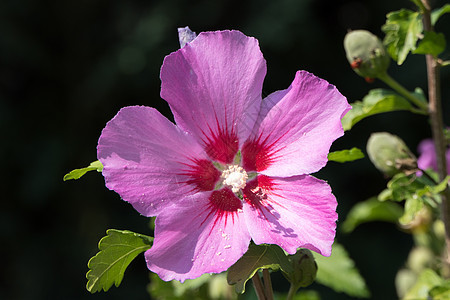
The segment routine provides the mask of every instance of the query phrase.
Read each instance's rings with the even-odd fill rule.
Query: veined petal
[[[246,227],[242,209],[242,201],[234,196],[230,189],[223,189],[218,191],[198,193],[192,199],[189,205],[173,207],[169,210],[164,210],[157,216],[155,230],[155,238],[152,248],[145,253],[148,268],[159,275],[161,279],[168,281],[173,279],[181,281],[198,277],[205,273],[218,273],[226,270],[233,264],[247,251],[250,240],[250,236]]]
[[[210,157],[223,163],[230,163],[239,148],[239,143],[245,140],[250,133],[257,117],[261,100],[262,85],[266,72],[266,65],[256,39],[246,36],[238,31],[222,31],[220,32],[203,32],[194,40],[181,49],[171,54],[165,58],[161,71],[161,97],[168,102],[172,110],[177,125],[196,136],[200,143],[205,146]]]
[[[251,137],[245,142],[242,149],[243,163],[246,170],[254,170],[270,176],[278,176],[285,177],[312,173],[317,171],[327,163],[327,155],[333,141],[344,134],[340,120],[350,108],[345,97],[341,95],[335,87],[327,82],[305,71],[298,71],[290,88],[273,93],[263,100],[259,116]]]
[[[212,190],[220,174],[206,157],[202,148],[191,135],[181,130],[153,108],[138,106],[122,108],[118,113],[106,126],[102,132],[98,145],[98,158],[103,164],[103,173],[107,187],[117,192],[126,201],[132,204],[134,208],[142,214],[148,216],[152,216],[158,213],[161,209],[178,201],[197,191]]]
[[[253,241],[257,244],[277,244],[290,254],[294,254],[299,247],[310,249],[326,256],[331,255],[331,248],[335,235],[337,215],[336,210],[337,203],[328,184],[311,176],[305,175],[286,178],[277,178],[261,175],[248,184],[244,191],[244,212],[248,228]]]

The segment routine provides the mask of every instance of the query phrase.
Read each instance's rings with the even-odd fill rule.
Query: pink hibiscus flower
[[[351,107],[335,87],[305,71],[298,71],[289,89],[272,93],[263,100],[261,96],[266,64],[256,40],[237,31],[203,32],[193,41],[165,58],[161,71],[161,97],[167,101],[174,115],[176,126],[153,108],[139,106],[125,107],[107,124],[100,137],[98,147],[98,157],[104,166],[103,173],[108,188],[117,192],[139,212],[146,216],[156,216],[155,237],[152,248],[145,253],[148,268],[165,280],[183,280],[195,278],[205,273],[217,273],[228,269],[246,252],[251,240],[258,244],[276,244],[292,255],[301,246],[329,257],[335,235],[337,203],[328,184],[309,175],[325,166],[329,149],[333,141],[344,134],[340,120]]]
[[[432,169],[437,173],[437,162],[435,148],[434,143],[432,139],[426,139],[421,141],[418,147],[418,151],[420,155],[417,161],[418,166],[421,170]],[[447,149],[446,153],[447,167],[447,174],[450,174],[450,149]],[[421,172],[418,173],[421,175]]]

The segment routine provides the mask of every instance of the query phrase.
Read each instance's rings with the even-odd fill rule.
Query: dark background
[[[62,182],[63,175],[73,169],[86,166],[96,159],[96,143],[102,129],[122,106],[139,104],[155,107],[171,119],[167,105],[159,96],[160,83],[159,72],[164,56],[178,49],[177,27],[189,25],[196,32],[224,29],[236,29],[257,38],[268,63],[268,72],[264,87],[265,94],[288,87],[298,69],[308,70],[334,84],[352,102],[360,99],[372,88],[385,86],[378,81],[370,85],[352,71],[345,58],[342,41],[348,29],[367,29],[382,37],[381,27],[387,12],[405,7],[412,8],[411,1],[373,0],[368,1],[282,0],[217,1],[147,0],[116,1],[96,0],[60,1],[0,0],[0,119],[2,174],[1,184],[2,200],[0,211],[0,299],[147,299],[148,273],[142,256],[130,265],[121,286],[108,292],[91,295],[85,288],[88,259],[97,252],[97,243],[109,228],[126,229],[149,235],[148,220],[137,213],[115,193],[106,189],[101,175],[91,172],[78,181]],[[338,232],[337,239],[346,247],[368,284],[374,299],[396,299],[394,284],[395,273],[404,263],[412,242],[410,236],[401,232],[393,224],[373,223],[362,226],[349,236]],[[346,164],[331,163],[316,176],[328,180],[339,202],[338,210],[341,222],[352,205],[380,192],[387,181],[366,159]],[[365,150],[365,144],[372,131],[387,131],[402,136],[414,152],[419,140],[430,136],[427,118],[398,112],[372,117],[363,121],[334,144],[332,150],[346,149],[355,146]],[[400,69],[392,63],[391,74],[410,90],[418,86],[426,90],[426,82],[424,58],[413,54]],[[444,103],[449,101],[449,68],[442,70],[443,94]],[[320,290],[323,299],[349,299],[316,284],[311,287]],[[444,16],[436,28],[450,36],[450,16]],[[287,292],[287,288],[275,277],[276,290]],[[448,48],[443,57],[450,60]],[[442,6],[446,1],[437,1],[436,6]]]

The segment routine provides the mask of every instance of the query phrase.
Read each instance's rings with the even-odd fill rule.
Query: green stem
[[[290,300],[294,299],[294,297],[296,294],[299,288],[299,287],[292,284],[291,283],[290,287],[286,300]]]
[[[273,290],[271,281],[270,274],[268,269],[263,269],[263,276],[265,291],[265,293],[267,300],[273,300]]]
[[[377,77],[384,82],[389,86],[396,91],[401,95],[421,109],[422,113],[427,113],[428,109],[427,103],[424,102],[415,96],[391,77],[391,76],[386,73]]]
[[[267,300],[263,286],[260,278],[258,272],[256,272],[254,276],[252,278],[253,286],[259,300]]]

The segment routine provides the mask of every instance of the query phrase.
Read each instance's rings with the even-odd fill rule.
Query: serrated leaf
[[[313,252],[315,258],[318,265],[318,270],[316,280],[319,283],[329,287],[338,292],[343,292],[351,296],[366,298],[370,297],[370,293],[363,278],[361,276],[354,263],[342,245],[335,243],[330,257],[325,257]]]
[[[98,172],[102,172],[103,168],[103,166],[101,162],[97,160],[93,162],[87,167],[73,170],[64,176],[63,180],[65,181],[75,179],[75,180],[80,178],[88,172],[91,171],[95,170]]]
[[[450,4],[445,4],[444,6],[438,9],[433,10],[431,14],[431,21],[433,26],[434,26],[441,16],[447,13],[450,13]]]
[[[431,31],[426,31],[425,30],[423,39],[420,41],[417,47],[413,52],[415,54],[430,54],[436,57],[445,50],[446,46],[446,42],[444,34]]]
[[[361,150],[355,147],[352,148],[348,150],[344,150],[332,152],[328,154],[328,161],[340,162],[341,163],[348,162],[364,158],[364,155]]]
[[[89,292],[94,293],[103,290],[106,292],[112,285],[119,286],[123,278],[125,270],[132,261],[141,253],[149,249],[154,238],[128,231],[109,229],[106,236],[101,239],[98,246],[100,251],[93,257],[89,260],[88,264],[89,270],[86,275],[88,281],[86,287]]]
[[[247,252],[232,266],[228,270],[227,280],[230,285],[235,285],[235,289],[237,293],[241,294],[245,292],[245,283],[254,276],[258,270],[263,269],[281,270],[286,273],[290,273],[294,270],[288,258],[283,250],[276,245],[259,245],[251,244]]]
[[[388,13],[386,22],[382,28],[386,35],[383,42],[386,47],[388,52],[392,58],[396,61],[398,65],[402,64],[410,51],[415,50],[417,41],[423,29],[420,13],[405,9],[401,9],[403,10]]]
[[[396,223],[399,217],[401,217],[403,213],[403,209],[396,203],[390,202],[380,202],[376,197],[372,197],[365,201],[356,204],[352,208],[348,214],[345,221],[342,223],[341,228],[342,231],[348,233],[352,231],[359,225],[363,223],[375,221],[379,221],[390,222]]]
[[[365,118],[376,114],[401,110],[414,111],[414,109],[410,102],[401,96],[392,91],[383,89],[374,89],[369,92],[369,94],[364,97],[362,101],[357,101],[351,104],[353,108],[343,117],[342,121],[343,129],[348,130],[352,128],[355,124]]]
[[[428,299],[428,295],[430,290],[434,287],[443,284],[444,280],[440,276],[436,274],[436,272],[430,269],[425,269],[419,276],[416,282],[412,288],[408,291],[404,298],[405,299]]]

